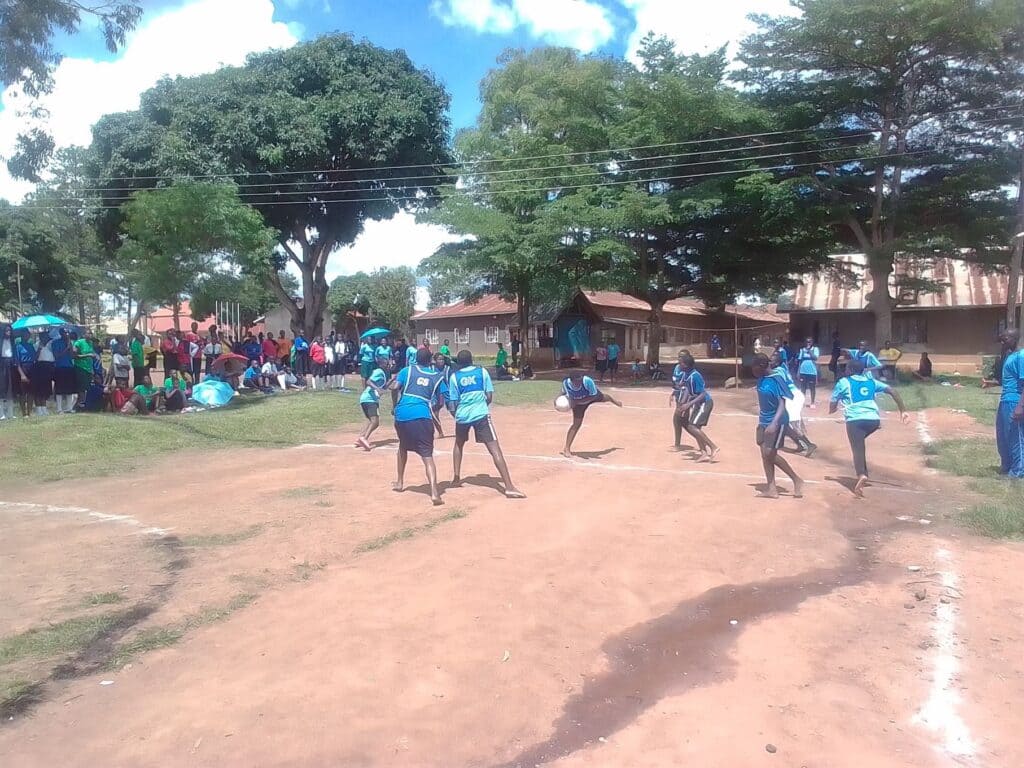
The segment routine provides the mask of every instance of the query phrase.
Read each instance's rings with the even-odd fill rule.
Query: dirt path
[[[575,446],[588,458],[556,459],[567,421],[549,409],[497,409],[495,419],[515,479],[531,498],[510,502],[497,493],[489,460],[475,446],[465,460],[469,486],[445,493],[446,508],[432,510],[421,485],[400,496],[386,491],[393,471],[393,446],[368,455],[349,449],[350,435],[336,435],[328,446],[230,454],[211,463],[185,456],[182,471],[41,487],[2,500],[77,507],[86,512],[49,512],[41,507],[0,507],[0,555],[17,565],[0,618],[17,630],[36,625],[65,601],[63,594],[126,587],[131,600],[150,600],[141,584],[173,581],[137,630],[173,622],[242,593],[260,594],[254,603],[116,671],[51,682],[34,713],[0,727],[0,763],[5,765],[124,766],[675,766],[1011,766],[1024,764],[1024,745],[1010,707],[1024,695],[1019,631],[1024,605],[1019,577],[1024,549],[967,538],[945,521],[958,504],[954,484],[922,468],[918,429],[889,423],[869,446],[876,486],[858,503],[843,484],[851,474],[843,427],[818,410],[809,425],[822,450],[814,460],[792,460],[810,482],[805,499],[755,500],[759,474],[749,392],[718,394],[710,432],[724,448],[721,461],[709,467],[670,450],[671,426],[663,392],[622,391],[628,409],[594,406]],[[179,562],[172,581],[166,578],[166,539],[175,539]],[[139,523],[89,518],[88,510],[129,515]],[[450,472],[450,458],[441,454],[442,477]]]

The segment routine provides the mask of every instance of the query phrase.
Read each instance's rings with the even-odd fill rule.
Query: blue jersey
[[[810,348],[802,347],[797,353],[796,358],[798,362],[798,374],[802,376],[818,376],[818,371],[816,362],[821,353],[817,346],[813,346]]]
[[[309,350],[309,343],[305,340],[303,336],[300,335],[295,337],[293,344],[293,348],[296,352],[307,351]]]
[[[360,397],[359,402],[362,404],[378,404],[381,395],[372,387],[368,385],[364,390]],[[381,368],[376,368],[367,381],[373,384],[379,389],[384,387],[387,382],[387,374]]]
[[[881,366],[881,364],[878,358],[871,352],[866,350],[862,353],[856,349],[849,349],[847,351],[849,358],[860,360],[863,364],[867,375],[872,377],[872,373],[869,369]]]
[[[400,422],[432,418],[431,405],[438,403],[447,393],[447,387],[444,381],[443,374],[431,368],[421,368],[418,364],[401,369],[398,374],[396,380],[402,393],[394,412],[395,421]]]
[[[1024,387],[1024,350],[1017,350],[1006,357],[1003,364],[1001,377],[1002,391],[1000,402],[1011,404],[1015,406],[1020,402],[1022,385]]]
[[[406,356],[405,365],[408,366],[414,365],[416,361],[417,351],[418,353],[417,347],[410,345],[406,350]]]
[[[785,387],[791,392],[796,392],[798,389],[787,366],[781,365],[771,370],[769,375],[778,378]]]
[[[688,371],[680,369],[678,373],[678,380],[677,382],[675,370],[673,373],[673,380],[678,383],[677,400],[681,401],[685,399],[689,399],[697,395],[704,394],[704,400],[710,402],[712,398],[706,389],[706,385],[702,375],[695,368]]]
[[[392,357],[392,348],[387,345],[380,345],[376,347],[375,353],[377,358],[382,358],[390,360]]]
[[[72,354],[64,354],[70,350],[70,344],[62,338],[58,338],[51,342],[50,347],[55,359],[55,367],[65,369],[74,368],[74,359]]]
[[[18,365],[25,368],[35,363],[36,357],[36,350],[30,342],[19,341],[15,348],[15,357]]]
[[[759,408],[759,425],[767,427],[774,419],[781,400],[793,397],[787,385],[777,375],[766,375],[758,382],[757,389]],[[783,410],[782,424],[786,421],[786,414]]]
[[[455,419],[458,424],[469,424],[480,420],[489,416],[489,408],[487,398],[494,390],[490,375],[486,369],[478,366],[470,366],[456,372],[450,376],[448,390],[448,400],[455,405]]]
[[[788,362],[789,354],[788,350],[785,345],[781,345],[776,350],[779,355],[781,363],[784,364]]]
[[[566,378],[563,382],[563,391],[570,401],[577,400],[581,400],[590,397],[596,396],[598,392],[597,386],[591,377],[583,375],[580,389],[573,388],[570,378]]]
[[[863,420],[876,421],[880,420],[879,408],[875,399],[876,394],[888,392],[890,388],[885,383],[865,374],[858,374],[842,378],[836,384],[831,397],[832,402],[843,404],[846,421],[859,421]]]
[[[359,350],[360,361],[364,363],[371,363],[375,361],[375,350],[374,346],[367,343],[362,343]]]
[[[613,361],[618,360],[621,353],[621,348],[618,344],[613,342],[607,346],[608,360]]]

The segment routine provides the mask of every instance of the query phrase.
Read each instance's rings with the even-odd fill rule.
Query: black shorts
[[[379,403],[361,403],[361,409],[367,419],[371,418],[378,417],[379,411]]]
[[[783,420],[778,429],[773,439],[769,445],[777,450],[781,448],[785,439],[786,429],[788,422]],[[756,444],[762,447],[765,443],[765,431],[766,427],[763,425],[758,425],[756,433]]]
[[[455,430],[456,441],[461,443],[467,441],[471,428],[475,434],[475,440],[477,443],[486,444],[497,441],[497,436],[490,415],[470,423],[456,423]]]
[[[604,395],[599,390],[596,396],[599,399],[580,405],[572,405],[572,412],[574,420],[582,421],[588,408],[594,404],[605,401]]]
[[[713,401],[705,399],[704,401],[693,406],[689,410],[688,423],[695,427],[702,428],[708,425],[713,409]]]
[[[799,377],[801,384],[808,385],[812,385],[816,386],[818,378],[817,375],[804,374],[800,374]]]
[[[608,360],[595,360],[595,371],[602,373],[608,370]]]
[[[395,426],[398,436],[400,449],[416,453],[425,459],[433,456],[434,432],[434,423],[432,419],[416,419],[408,421],[396,421]]]
[[[618,372],[619,362],[617,358],[615,359],[610,359],[606,362],[608,362],[608,370],[611,372]]]

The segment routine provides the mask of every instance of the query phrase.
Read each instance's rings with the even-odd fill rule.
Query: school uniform
[[[809,349],[803,346],[797,353],[797,358],[798,366],[797,370],[801,385],[814,391],[817,384],[818,374],[817,361],[820,355],[820,351],[817,346],[813,346]]]
[[[36,359],[29,372],[30,383],[34,400],[46,402],[51,396],[53,391],[54,366],[55,358],[50,345],[52,343],[48,340],[40,344],[36,354]]]
[[[373,372],[376,358],[375,349],[373,345],[364,342],[360,346],[359,350],[360,370],[361,378],[368,379]]]
[[[35,350],[31,343],[22,341],[18,341],[15,346],[15,363],[14,374],[12,380],[15,396],[31,393],[30,383],[30,375],[32,367],[35,362]],[[28,382],[22,380],[19,369],[20,368],[29,379]]]
[[[758,381],[757,391],[759,410],[759,418],[756,433],[756,442],[759,446],[764,444],[766,428],[774,421],[780,400],[791,400],[792,394],[788,387],[777,375],[766,375]],[[786,428],[789,423],[789,417],[787,412],[784,408],[777,430],[771,441],[771,447],[777,450],[782,446],[785,438]]]
[[[1021,400],[1024,383],[1024,350],[1017,350],[1006,357],[1001,370],[1002,391],[996,417],[996,440],[1001,464],[999,473],[1016,478],[1024,478],[1024,420],[1013,420],[1013,413]]]
[[[485,444],[497,441],[497,435],[490,416],[487,398],[494,390],[491,378],[487,370],[477,365],[458,370],[448,378],[448,399],[454,408],[456,427],[456,441],[461,442],[468,440],[470,430],[475,434],[475,442]]]
[[[303,336],[299,335],[295,337],[293,344],[294,366],[295,373],[300,376],[303,376],[310,373],[309,364],[309,343],[305,340]]]
[[[394,411],[395,425],[401,449],[416,453],[425,459],[433,456],[434,424],[430,407],[447,395],[447,387],[442,373],[432,368],[423,368],[417,364],[400,370],[396,378],[401,394]]]
[[[380,396],[377,390],[372,387],[368,384],[361,395],[359,401],[361,409],[365,417],[369,419],[379,415],[379,404]],[[375,368],[366,381],[373,384],[379,389],[383,388],[386,384],[388,378],[386,372],[379,368]]]
[[[14,400],[13,381],[12,376],[17,374],[14,363],[15,359],[15,343],[13,338],[1,338],[0,343],[0,419],[6,418],[6,407],[4,401]]]
[[[848,349],[847,354],[852,359],[860,360],[863,364],[867,376],[873,378],[873,373],[870,369],[879,367],[881,364],[878,358],[871,352],[866,350],[862,353],[857,349]]]
[[[787,388],[790,396],[786,403],[786,409],[789,423],[797,423],[802,421],[802,411],[805,400],[803,393],[799,390],[788,369],[785,365],[781,365],[771,371],[771,375],[779,379],[782,384]]]
[[[682,387],[679,393],[686,392],[686,400],[703,393],[705,398],[689,408],[682,416],[684,424],[690,424],[699,428],[705,427],[709,422],[713,409],[713,400],[707,390],[702,374],[695,368],[688,372],[682,371],[680,377]]]

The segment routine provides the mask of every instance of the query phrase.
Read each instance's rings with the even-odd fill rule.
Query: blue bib
[[[422,400],[429,403],[434,399],[437,391],[444,378],[443,374],[432,369],[423,369],[417,365],[409,366],[407,379],[402,392],[402,396]]]
[[[458,388],[459,394],[463,395],[474,392],[484,392],[483,377],[481,369],[477,367],[461,370],[454,375]]]

